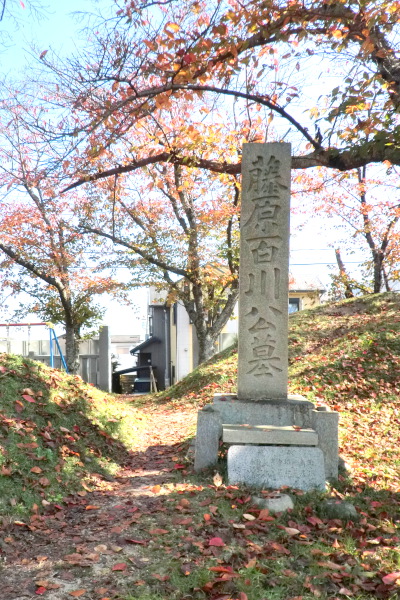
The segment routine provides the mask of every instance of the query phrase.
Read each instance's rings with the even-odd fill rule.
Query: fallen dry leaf
[[[162,535],[167,534],[170,532],[167,530],[159,528],[156,528],[151,530],[148,532],[152,535]]]
[[[214,537],[209,540],[209,546],[212,546],[221,547],[225,545],[224,541],[219,537]]]
[[[112,567],[112,571],[123,571],[127,569],[127,564],[125,563],[117,563]]]
[[[257,520],[255,516],[251,514],[245,513],[244,515],[243,513],[243,518],[249,521]]]
[[[392,584],[397,582],[397,580],[400,580],[400,572],[394,572],[382,577],[382,580],[385,585],[392,585]]]

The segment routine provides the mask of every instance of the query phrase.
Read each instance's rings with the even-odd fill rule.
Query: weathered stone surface
[[[239,400],[236,395],[230,394],[221,395],[221,393],[214,396],[213,406],[220,412],[223,423],[236,424],[240,424],[247,423],[251,425],[296,426],[303,428],[312,428],[312,412],[314,408],[314,404],[303,397],[298,395],[288,396],[287,401],[272,399],[260,400],[256,402]]]
[[[270,498],[256,497],[252,498],[254,504],[262,509],[268,509],[272,513],[276,513],[283,512],[287,510],[294,510],[294,503],[292,498],[287,494],[282,494]]]
[[[320,514],[330,519],[336,519],[357,521],[360,517],[354,505],[348,502],[344,502],[333,498],[325,501],[321,505],[320,510]]]
[[[318,446],[324,454],[325,468],[326,479],[338,479],[338,462],[339,458],[338,435],[339,413],[332,411],[324,411],[316,410],[312,412],[312,427],[317,432],[319,440]]]
[[[239,425],[223,424],[223,442],[233,444],[279,445],[310,446],[314,446],[318,445],[318,436],[315,431],[308,429],[297,430],[290,426],[281,427],[253,425]]]
[[[262,488],[271,488],[275,489],[285,486],[302,490],[325,489],[325,474],[323,453],[319,448],[303,447],[231,445],[228,451],[228,479],[230,484],[238,484],[242,483],[251,486]]]
[[[241,265],[239,300],[239,342],[238,397],[242,400],[256,400],[268,398],[287,400],[288,360],[287,356],[288,308],[289,216],[291,160],[290,144],[282,143],[256,144],[243,144],[242,171],[241,229],[240,261]]]
[[[222,426],[220,413],[211,406],[213,405],[208,405],[198,412],[195,451],[194,469],[197,471],[215,465],[218,459],[219,441],[222,431]]]

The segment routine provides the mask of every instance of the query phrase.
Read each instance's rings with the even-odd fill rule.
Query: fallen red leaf
[[[398,582],[396,581],[400,579],[400,572],[393,572],[383,577],[382,578],[383,583],[386,585],[393,585],[391,584]]]
[[[123,571],[127,569],[127,564],[125,563],[117,563],[112,567],[112,571]]]
[[[22,397],[24,400],[30,403],[36,403],[35,399],[31,396],[27,394],[23,394]]]
[[[138,540],[127,538],[125,538],[125,541],[128,543],[140,545],[147,545],[148,541]]]
[[[41,586],[35,591],[35,594],[40,595],[44,594],[47,590],[45,587]]]
[[[224,546],[225,544],[221,538],[219,537],[214,537],[209,540],[209,546]]]
[[[96,510],[100,508],[99,506],[93,505],[87,505],[85,508],[85,510]]]

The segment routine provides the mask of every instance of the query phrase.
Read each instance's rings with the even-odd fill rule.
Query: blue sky
[[[15,7],[15,14],[18,18],[18,26],[10,19],[5,19],[0,24],[0,35],[3,35],[3,48],[0,54],[0,72],[4,75],[14,75],[33,60],[30,48],[34,43],[36,56],[42,51],[52,49],[62,56],[74,52],[83,38],[79,33],[85,22],[79,19],[73,12],[97,12],[102,5],[109,11],[113,9],[112,0],[66,0],[53,0],[53,5],[36,18],[16,2]],[[335,263],[334,249],[329,247],[330,243],[334,244],[337,233],[329,222],[320,220],[311,222],[300,230],[298,217],[292,217],[291,270],[294,277],[304,281],[319,279],[323,285],[328,286],[330,281],[328,263]],[[122,307],[115,301],[110,304],[104,301],[108,309],[104,322],[112,327],[112,333],[138,333],[141,328],[141,317],[137,318],[131,309]],[[343,257],[349,268],[354,267],[353,261],[357,261],[358,255],[347,257],[343,252]],[[143,312],[145,304],[145,296],[143,292],[135,294]],[[126,329],[128,321],[132,323],[132,332]]]

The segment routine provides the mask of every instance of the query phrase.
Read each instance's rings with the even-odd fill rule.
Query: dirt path
[[[174,486],[173,481],[182,469],[181,461],[184,449],[182,442],[194,426],[196,412],[192,410],[167,411],[163,409],[150,415],[147,429],[141,437],[128,465],[118,475],[113,482],[99,481],[100,486],[98,491],[72,497],[67,506],[49,507],[49,514],[35,518],[29,525],[11,523],[0,534],[0,587],[2,600],[12,600],[43,597],[47,600],[63,600],[80,597],[84,599],[97,600],[122,597],[134,582],[139,580],[148,560],[143,556],[145,547],[150,543],[149,526],[156,515],[157,523],[169,518],[158,494],[160,485]]]

